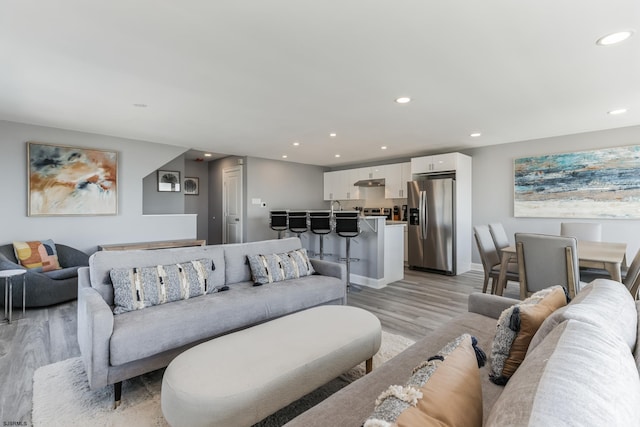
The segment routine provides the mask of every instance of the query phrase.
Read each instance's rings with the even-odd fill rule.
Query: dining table
[[[580,267],[606,270],[613,280],[621,282],[621,268],[626,265],[626,257],[627,243],[607,242],[577,240],[577,246],[578,258]],[[496,293],[502,296],[506,283],[506,275],[509,262],[516,260],[516,246],[512,245],[502,249],[501,264]]]

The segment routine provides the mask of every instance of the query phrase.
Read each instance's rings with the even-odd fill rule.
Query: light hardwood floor
[[[27,310],[26,318],[17,320],[22,314],[20,310],[14,310],[14,321],[11,325],[5,324],[0,325],[0,425],[31,425],[32,389],[32,376],[38,367],[80,355],[76,331],[76,301],[47,308]],[[468,294],[482,290],[482,272],[469,272],[455,277],[405,270],[404,281],[394,283],[380,290],[366,288],[348,293],[348,304],[369,310],[380,318],[384,330],[416,340],[457,314],[466,311]],[[518,298],[516,286],[510,284],[504,295]],[[18,421],[25,424],[9,424]]]

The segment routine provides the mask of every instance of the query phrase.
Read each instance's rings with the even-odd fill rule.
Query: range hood
[[[383,178],[379,178],[375,179],[370,179],[360,180],[354,183],[354,186],[365,187],[376,187],[385,186],[385,179]]]

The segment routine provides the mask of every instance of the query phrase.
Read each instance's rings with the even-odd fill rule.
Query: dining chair
[[[487,290],[489,280],[491,279],[491,293],[495,294],[497,281],[500,273],[501,262],[501,258],[495,245],[488,226],[486,225],[478,225],[474,227],[474,235],[482,263],[484,272],[483,293]],[[515,281],[519,281],[517,265],[510,263],[507,270],[507,280]]]
[[[640,250],[639,248],[630,265],[626,268],[621,269],[622,282],[629,290],[634,299],[638,299],[638,289],[640,286]],[[580,272],[581,281],[588,283],[596,279],[601,278],[610,279],[611,277],[608,272],[601,270],[593,270],[589,270]]]
[[[577,249],[577,239],[573,237],[524,233],[515,233],[516,249],[519,270],[520,284],[520,298],[524,299],[534,292],[556,285],[562,285],[567,291],[570,298],[574,297],[581,287]]]
[[[506,232],[502,224],[503,223],[489,223],[489,228],[491,236],[498,251],[501,254],[503,248],[510,246],[510,242]]]
[[[574,237],[578,240],[591,241],[601,241],[602,227],[600,223],[588,223],[566,222],[561,222],[560,236],[570,236]]]

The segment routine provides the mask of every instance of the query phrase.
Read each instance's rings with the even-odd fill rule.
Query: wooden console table
[[[206,246],[206,240],[192,239],[183,239],[181,240],[153,241],[149,242],[128,243],[118,244],[99,245],[97,250],[104,251],[116,251],[140,249],[153,249],[176,248],[181,247],[202,246]]]

